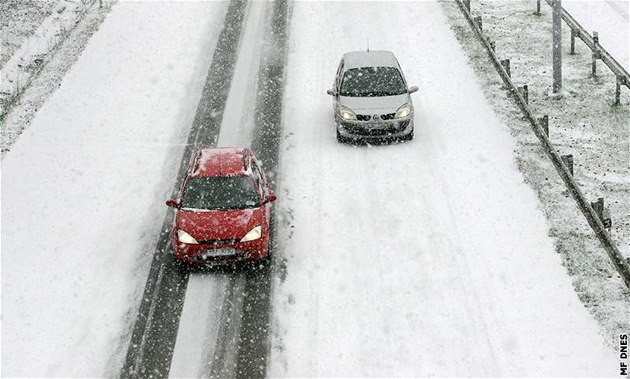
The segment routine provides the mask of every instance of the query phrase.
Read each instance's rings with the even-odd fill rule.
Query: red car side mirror
[[[270,194],[268,195],[267,195],[266,199],[266,203],[272,202],[276,200],[277,198],[278,197],[274,194]]]
[[[180,206],[180,202],[178,200],[172,199],[170,199],[166,201],[166,205],[170,207],[177,208],[181,207]]]

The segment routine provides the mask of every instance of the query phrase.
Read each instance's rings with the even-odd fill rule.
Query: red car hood
[[[220,239],[240,239],[254,227],[262,224],[263,211],[262,208],[256,208],[239,210],[191,211],[178,210],[176,216],[176,227],[187,232],[198,241]]]

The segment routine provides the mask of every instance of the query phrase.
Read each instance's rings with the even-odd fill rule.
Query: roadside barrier
[[[606,64],[616,77],[615,105],[620,105],[620,95],[621,87],[625,86],[630,90],[630,77],[627,71],[600,45],[598,33],[595,30],[591,36],[563,7],[561,16],[571,31],[571,48],[570,53],[575,55],[575,37],[580,38],[592,52],[592,76],[595,77],[597,69],[597,60],[599,59]],[[536,15],[540,15],[540,4],[541,0],[537,0],[537,8]],[[545,0],[549,6],[552,6],[554,0]]]
[[[630,288],[630,265],[624,258],[607,231],[612,224],[609,213],[604,207],[604,198],[599,198],[596,202],[590,203],[583,194],[573,176],[573,157],[569,155],[560,155],[553,146],[549,136],[548,116],[546,115],[539,119],[535,117],[527,102],[527,85],[520,89],[516,87],[511,78],[510,65],[509,59],[500,60],[495,51],[495,43],[491,41],[483,34],[481,16],[473,17],[470,8],[470,0],[456,0],[459,7],[467,19],[475,34],[485,47],[490,58],[503,81],[506,88],[514,98],[525,117],[530,123],[533,130],[564,183],[568,191],[572,196],[608,255],[627,287]],[[563,19],[566,12],[563,10]]]

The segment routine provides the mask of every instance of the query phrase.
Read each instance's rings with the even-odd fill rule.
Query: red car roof
[[[250,175],[249,166],[249,162],[252,156],[251,150],[247,148],[216,148],[214,149],[204,149],[200,150],[193,164],[194,166],[190,175],[192,177],[232,176],[237,175]]]

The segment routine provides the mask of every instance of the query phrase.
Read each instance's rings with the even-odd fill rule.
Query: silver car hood
[[[351,97],[339,96],[338,98],[339,104],[348,108],[357,114],[382,114],[395,113],[400,106],[411,101],[409,95],[406,93],[401,95],[377,97]]]

